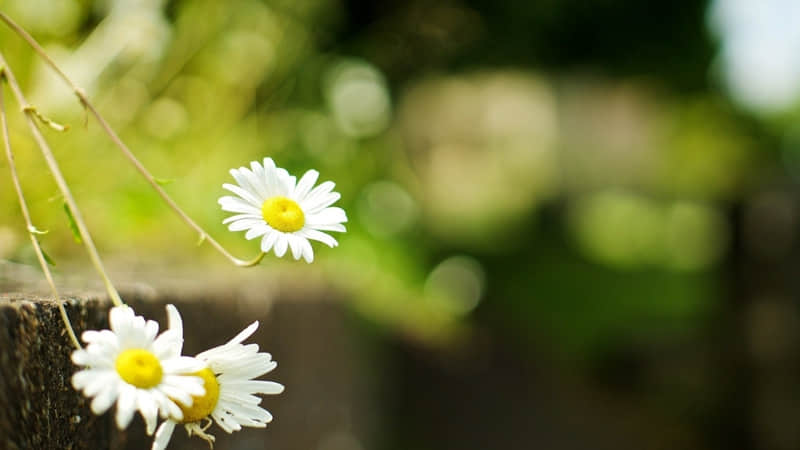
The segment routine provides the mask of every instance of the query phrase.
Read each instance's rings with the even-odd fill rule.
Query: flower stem
[[[265,254],[262,252],[252,260],[243,260],[235,257],[213,238],[199,225],[184,212],[159,184],[156,179],[144,166],[110,126],[89,100],[83,89],[79,87],[62,71],[33,37],[6,15],[0,11],[0,19],[4,22],[17,34],[31,46],[34,50],[45,62],[73,91],[83,106],[97,121],[113,143],[152,187],[166,204],[178,215],[181,220],[200,235],[201,241],[208,241],[210,245],[234,264],[241,267],[249,267],[257,265],[263,258]]]
[[[24,196],[22,188],[15,165],[13,153],[10,141],[2,87],[0,85],[0,125],[2,128],[3,141],[13,183],[18,199],[23,217],[36,255],[57,305],[69,337],[73,345],[78,349],[82,348],[77,338],[56,286],[40,245],[35,233],[36,229],[32,223],[31,218]],[[5,70],[0,67],[0,79],[5,79]]]
[[[41,151],[55,181],[58,186],[73,217],[78,232],[89,255],[91,261],[104,283],[107,292],[114,305],[118,306],[124,304],[107,274],[87,227],[56,160],[48,144],[44,138],[37,124],[34,109],[30,107],[14,75],[4,57],[0,51],[0,67],[3,67],[4,79],[11,89],[12,93],[21,107],[32,135]]]

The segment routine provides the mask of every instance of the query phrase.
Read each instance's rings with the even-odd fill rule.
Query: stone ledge
[[[249,342],[258,343],[263,351],[270,352],[278,362],[278,369],[263,378],[283,383],[287,389],[279,396],[265,396],[262,404],[276,419],[265,429],[248,429],[229,435],[215,425],[209,431],[217,437],[215,449],[314,449],[335,430],[347,429],[357,433],[371,421],[367,387],[371,385],[352,345],[354,341],[347,323],[349,315],[334,298],[317,296],[258,304],[246,296],[230,291],[224,296],[215,290],[204,296],[194,293],[189,296],[152,291],[122,294],[123,299],[142,315],[166,325],[165,305],[170,302],[177,306],[184,318],[185,338],[184,354],[191,355],[225,342],[256,319],[262,324]],[[55,302],[43,296],[16,293],[0,295],[0,450],[97,449],[129,450],[150,448],[152,438],[145,435],[143,422],[138,414],[127,431],[118,431],[113,423],[113,411],[98,417],[90,413],[88,401],[71,387],[70,378],[75,369],[69,358],[72,347],[66,334]],[[109,303],[102,294],[84,293],[64,296],[67,311],[78,335],[84,330],[106,328]],[[177,427],[169,450],[208,448],[199,438],[188,438],[181,427]]]

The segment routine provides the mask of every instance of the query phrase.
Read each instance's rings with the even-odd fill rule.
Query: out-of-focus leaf
[[[42,249],[41,250],[42,254],[45,260],[48,264],[52,266],[56,266],[56,264],[52,258]]]
[[[72,232],[75,242],[80,244],[82,241],[78,228],[72,213],[68,205],[64,202],[63,207],[65,212],[68,219],[69,227]]]

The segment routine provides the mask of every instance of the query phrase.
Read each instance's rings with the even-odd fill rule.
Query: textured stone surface
[[[75,393],[69,382],[73,369],[69,357],[73,347],[65,333],[56,303],[43,298],[18,295],[2,295],[0,299],[0,446],[4,449],[100,449],[109,447],[110,433],[108,416],[96,417],[89,412],[85,401]],[[95,297],[87,296],[81,299],[68,298],[65,305],[77,332],[90,328],[107,327],[106,303]]]

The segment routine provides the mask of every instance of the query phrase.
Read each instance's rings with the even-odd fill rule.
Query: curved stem
[[[179,217],[185,223],[199,234],[202,241],[208,241],[210,245],[235,265],[241,267],[250,267],[259,263],[263,257],[263,253],[252,260],[243,260],[235,257],[213,238],[199,225],[185,213],[158,183],[153,175],[149,172],[106,121],[89,100],[84,91],[76,85],[72,81],[55,63],[33,37],[6,15],[0,11],[0,19],[32,47],[35,51],[73,91],[81,103],[95,118],[103,130],[129,161],[151,186],[161,198]]]
[[[57,303],[58,308],[69,337],[73,345],[78,349],[82,348],[77,338],[57,289],[45,258],[43,251],[35,234],[36,229],[32,223],[31,217],[26,203],[21,185],[16,168],[10,141],[2,87],[0,85],[0,125],[2,128],[3,141],[13,183],[18,199],[23,217],[37,258],[50,288],[51,292]],[[0,79],[5,79],[5,72],[3,68],[0,68]]]
[[[106,289],[114,305],[118,306],[123,304],[106,271],[76,203],[56,160],[49,146],[43,136],[37,124],[34,109],[30,107],[14,75],[0,51],[0,67],[3,67],[4,78],[23,111],[32,135],[41,151],[55,181],[64,197],[66,204],[73,216],[76,227],[89,255],[91,261],[104,283]]]
[[[242,261],[241,262],[243,263],[238,265],[241,267],[251,267],[259,264],[263,258],[263,257],[267,254],[262,251],[254,258],[250,260]]]

